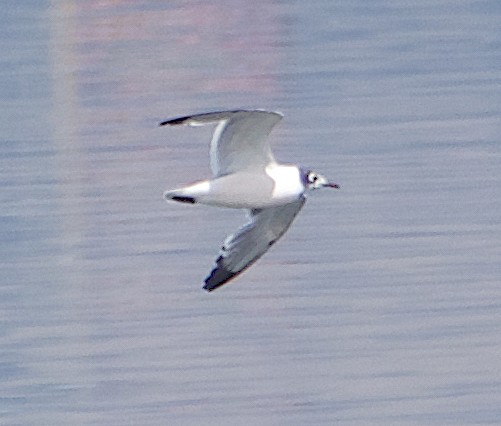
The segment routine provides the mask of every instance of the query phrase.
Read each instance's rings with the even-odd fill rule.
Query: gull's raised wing
[[[226,283],[257,261],[286,231],[304,204],[306,200],[302,195],[297,201],[282,206],[250,211],[250,221],[233,234],[229,236],[225,241],[216,262],[215,267],[205,281],[204,290],[212,291]]]
[[[194,126],[214,123],[218,123],[214,131],[210,146],[210,161],[211,169],[215,177],[244,170],[255,170],[262,169],[271,163],[275,162],[267,137],[273,128],[283,117],[280,113],[261,110],[232,110],[199,114],[175,118],[164,121],[159,125],[190,125]]]

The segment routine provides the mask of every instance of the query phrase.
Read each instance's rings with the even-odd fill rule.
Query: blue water
[[[501,7],[498,1],[340,1],[294,2],[272,1],[178,1],[166,2],[5,2],[0,17],[2,57],[0,64],[0,321],[0,423],[7,425],[73,424],[84,425],[303,425],[307,424],[378,425],[501,424],[501,73]],[[208,176],[209,128],[158,128],[158,122],[175,115],[235,107],[280,109],[286,116],[271,136],[277,159],[310,167],[341,185],[341,190],[315,192],[285,237],[253,267],[222,289],[208,295],[200,288],[224,238],[246,220],[241,212],[163,202],[162,191]]]

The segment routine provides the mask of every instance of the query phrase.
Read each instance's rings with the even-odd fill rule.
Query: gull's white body
[[[303,194],[304,188],[301,182],[300,171],[296,166],[284,165],[273,163],[265,167],[265,174],[260,171],[247,170],[222,176],[209,180],[201,181],[182,188],[165,192],[164,196],[169,199],[173,194],[184,197],[193,197],[197,203],[221,207],[244,209],[260,209],[279,206],[295,201]],[[240,182],[247,182],[247,185],[239,185]]]
[[[204,289],[211,291],[221,286],[248,267],[263,255],[275,241],[284,234],[305,202],[305,192],[309,189],[315,189],[323,186],[338,187],[329,183],[323,177],[312,172],[306,172],[294,165],[283,165],[276,163],[266,137],[283,116],[279,113],[257,110],[235,110],[193,115],[167,120],[160,125],[200,125],[217,123],[210,145],[210,163],[213,174],[212,179],[194,183],[185,187],[164,192],[164,197],[169,200],[232,208],[247,209],[250,220],[234,234],[229,236],[224,243],[214,269],[205,281]]]

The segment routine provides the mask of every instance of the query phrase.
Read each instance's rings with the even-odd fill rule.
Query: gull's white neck
[[[298,167],[293,165],[280,165],[276,163],[271,163],[266,168],[266,174],[274,180],[274,187],[272,195],[272,198],[282,203],[287,203],[298,199],[299,196],[304,192],[304,188],[301,177],[301,173]]]

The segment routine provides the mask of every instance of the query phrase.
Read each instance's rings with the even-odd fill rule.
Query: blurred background
[[[69,424],[74,425],[314,425],[501,424],[501,100],[501,3],[495,0],[349,1],[218,0],[126,1],[6,1],[2,2],[0,84],[0,423],[7,425]],[[200,288],[225,237],[246,221],[242,212],[163,202],[162,191],[209,176],[208,147],[212,128],[159,128],[157,123],[171,116],[229,108],[261,108],[282,111],[286,116],[270,136],[278,160],[310,167],[341,185],[341,190],[315,192],[284,238],[253,267],[225,287],[209,295]]]

